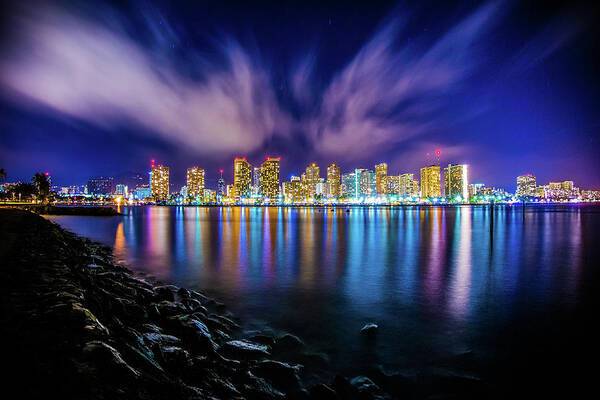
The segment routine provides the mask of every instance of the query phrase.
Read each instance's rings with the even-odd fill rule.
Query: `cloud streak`
[[[133,123],[149,134],[200,154],[222,155],[253,152],[274,138],[286,140],[295,132],[303,132],[313,154],[322,157],[362,160],[419,135],[423,136],[446,123],[439,112],[453,102],[453,97],[476,68],[485,35],[500,10],[495,2],[478,8],[433,41],[424,37],[406,38],[400,18],[393,19],[376,32],[354,57],[323,86],[313,84],[320,63],[316,52],[310,52],[290,70],[288,85],[292,100],[302,112],[292,112],[278,96],[273,74],[264,62],[230,37],[216,45],[217,57],[193,49],[188,58],[194,60],[194,79],[182,73],[165,54],[155,57],[156,50],[145,47],[112,23],[111,28],[56,8],[44,8],[19,14],[14,24],[18,32],[13,46],[5,51],[0,62],[0,83],[14,100],[28,105],[39,106],[111,129]],[[168,26],[164,29],[149,26],[154,45],[177,41],[177,33]],[[558,46],[568,39],[559,36]]]

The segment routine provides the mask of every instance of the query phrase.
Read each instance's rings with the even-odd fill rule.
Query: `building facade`
[[[468,200],[468,166],[464,164],[457,165],[449,164],[444,170],[444,180],[445,196],[450,200],[458,199],[460,197],[461,202]]]
[[[280,157],[268,157],[263,163],[260,168],[259,187],[259,193],[267,199],[274,200],[278,198],[280,193]]]
[[[152,167],[150,185],[152,196],[156,201],[163,201],[167,200],[169,196],[170,172],[169,167],[161,165],[156,165]]]
[[[388,167],[387,163],[380,163],[375,166],[376,182],[376,194],[381,195],[386,194],[387,190],[386,185],[386,178],[388,174]]]
[[[190,196],[196,198],[204,196],[205,182],[205,170],[196,166],[187,169],[186,180],[187,192],[187,196]]]
[[[307,199],[313,199],[316,193],[316,186],[319,181],[320,177],[320,169],[318,165],[313,162],[306,168],[305,172],[302,177],[302,181],[304,188],[305,195]]]
[[[421,198],[430,198],[441,197],[441,175],[440,166],[436,165],[429,165],[431,166],[424,167],[420,169],[421,193]]]
[[[536,177],[532,174],[526,174],[517,177],[517,183],[516,196],[520,198],[529,197],[535,197],[537,194],[537,188]]]
[[[113,177],[94,177],[89,179],[87,185],[88,189],[88,193],[94,195],[109,195],[113,193],[114,187]]]
[[[252,177],[252,169],[251,165],[247,162],[246,158],[238,157],[234,159],[234,181],[233,185],[234,191],[234,196],[239,198],[242,197],[248,197],[251,195]]]
[[[327,171],[327,185],[328,195],[332,197],[339,197],[341,194],[341,174],[339,166],[333,163],[328,166]]]

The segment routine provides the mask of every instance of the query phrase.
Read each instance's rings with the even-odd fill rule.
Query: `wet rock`
[[[305,346],[303,341],[296,336],[291,334],[284,334],[276,339],[273,347],[274,351],[279,353],[284,352],[296,352],[302,350]]]
[[[188,289],[182,287],[177,290],[177,295],[182,299],[190,299],[191,297],[191,295]]]
[[[390,397],[384,393],[372,380],[367,377],[363,376],[357,376],[350,381],[350,383],[356,390],[360,398],[367,399],[387,399]]]
[[[162,364],[168,369],[172,371],[179,372],[183,371],[183,370],[192,366],[192,361],[188,352],[180,347],[173,346],[160,347],[160,353]]]
[[[361,328],[360,333],[363,335],[370,337],[374,337],[377,333],[379,328],[377,324],[373,323],[368,323]]]
[[[203,353],[214,351],[217,347],[212,338],[211,332],[205,324],[197,319],[187,316],[170,317],[167,322],[167,325],[174,335],[188,341],[193,348]]]
[[[312,386],[309,391],[311,398],[315,400],[338,400],[338,397],[335,391],[330,387],[324,384],[320,383]]]
[[[267,346],[245,340],[234,340],[223,343],[219,351],[226,357],[241,360],[257,359],[269,356],[269,347]]]
[[[179,345],[181,342],[181,340],[175,336],[163,334],[155,332],[148,332],[143,335],[145,341],[150,345],[160,346],[161,347],[166,346],[170,346]]]
[[[245,395],[249,398],[254,399],[269,400],[284,399],[285,397],[284,393],[276,389],[268,383],[263,379],[255,376],[249,373],[243,386],[243,391]]]
[[[171,285],[161,285],[163,286],[158,286],[154,287],[154,291],[158,300],[164,300],[172,302],[175,300],[175,294],[178,290],[177,286]]]
[[[333,388],[340,399],[353,399],[358,396],[358,392],[356,388],[344,377],[340,375],[336,375],[332,383]]]
[[[121,377],[132,378],[138,378],[141,374],[125,362],[119,352],[113,347],[101,341],[89,341],[82,350],[84,358],[91,362],[87,365],[90,369],[95,370],[101,374],[110,376],[114,378],[121,376]]]
[[[300,388],[300,381],[298,376],[301,366],[297,365],[292,365],[278,361],[268,360],[264,360],[257,363],[252,369],[253,374],[266,379],[279,388],[283,390],[289,390],[293,388]]]
[[[156,307],[160,316],[164,318],[176,315],[184,314],[187,311],[182,304],[170,301],[164,300],[156,304]]]
[[[258,335],[254,335],[247,338],[249,341],[265,345],[272,347],[275,345],[275,339],[272,337],[267,335],[261,334],[256,334]]]

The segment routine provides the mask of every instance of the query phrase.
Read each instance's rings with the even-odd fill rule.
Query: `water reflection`
[[[364,344],[355,337],[364,321],[376,321],[383,327],[375,358],[385,365],[398,366],[406,359],[424,358],[485,343],[485,337],[520,313],[544,310],[550,303],[572,307],[577,301],[598,249],[590,240],[600,226],[598,213],[578,207],[548,209],[532,208],[525,215],[508,207],[495,207],[493,222],[489,207],[424,207],[352,209],[348,214],[342,209],[279,208],[123,207],[124,216],[104,219],[65,216],[52,218],[73,231],[114,246],[115,256],[138,270],[168,282],[202,289],[223,299],[248,322],[267,321],[276,328],[290,329],[323,346],[335,363],[357,365],[368,362],[362,358]]]

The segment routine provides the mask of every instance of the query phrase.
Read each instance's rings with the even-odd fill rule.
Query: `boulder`
[[[274,351],[279,353],[286,352],[297,352],[302,350],[305,346],[304,342],[296,336],[291,334],[285,334],[275,339],[275,343],[273,346]]]
[[[311,399],[318,400],[338,400],[338,397],[335,391],[330,387],[324,384],[320,383],[312,386],[309,391]]]
[[[266,357],[270,355],[269,348],[268,346],[244,340],[233,340],[224,343],[220,348],[220,352],[226,357],[227,357],[239,360],[243,360],[258,359]]]
[[[292,388],[300,388],[300,381],[298,376],[301,366],[297,365],[292,365],[278,361],[268,360],[264,360],[257,363],[252,369],[253,374],[266,379],[271,382],[274,386],[284,390],[288,390]]]
[[[373,337],[377,334],[379,328],[377,324],[373,323],[368,323],[362,327],[360,331],[360,333],[366,336]]]

